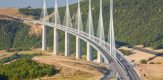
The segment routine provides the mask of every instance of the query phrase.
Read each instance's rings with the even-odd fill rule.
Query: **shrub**
[[[30,79],[42,77],[47,76],[51,76],[57,73],[59,71],[57,70],[52,66],[43,64],[41,64],[37,63],[29,59],[25,58],[18,60],[9,64],[3,65],[0,66],[0,75],[5,75],[7,76],[9,80],[19,80]],[[7,78],[3,76],[2,76],[1,78]],[[4,80],[2,79],[0,79],[0,80]]]
[[[144,59],[139,62],[142,64],[147,64],[147,61]]]
[[[149,62],[149,64],[156,64],[153,62]]]

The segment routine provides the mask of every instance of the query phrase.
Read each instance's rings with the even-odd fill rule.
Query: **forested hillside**
[[[162,33],[163,27],[163,1],[161,0],[114,0],[114,25],[115,29],[116,41],[121,43],[125,43],[129,45],[134,45],[143,44],[144,46],[148,46],[152,47],[156,49],[158,48],[162,48],[163,42],[163,31]],[[105,31],[105,35],[109,34],[108,33],[109,21],[109,0],[103,0],[103,12]],[[99,0],[94,0],[92,1],[93,11],[93,16],[95,31],[96,32],[98,20],[99,8]],[[83,23],[85,26],[86,22],[88,9],[88,1],[86,0],[81,3],[82,11]],[[33,12],[33,11],[37,13],[32,14],[30,15],[37,16],[36,14],[39,14],[40,11],[37,10],[37,12],[34,10],[27,11],[29,10],[27,9],[20,9],[20,12],[24,14],[28,14]],[[72,16],[76,13],[76,9],[77,5],[71,5],[70,9],[71,11],[71,16]],[[65,8],[60,8],[59,11],[60,11],[61,19],[62,20],[63,20],[64,12]],[[51,13],[53,9],[48,9],[49,13]],[[106,35],[106,39],[107,41],[107,37]],[[26,12],[23,11],[26,10]]]
[[[21,50],[26,50],[39,46],[40,42],[40,38],[37,36],[33,35],[29,35],[29,29],[30,31],[29,27],[30,28],[29,26],[19,22],[11,21],[4,20],[0,20],[0,50],[13,48]]]
[[[149,46],[154,48],[155,49],[162,48],[163,46],[163,6],[163,1],[161,0],[114,0],[114,21],[115,33],[117,44],[121,45],[122,44],[133,45],[137,45],[142,44],[145,46]],[[1,29],[0,37],[1,42],[0,45],[0,49],[4,49],[14,47],[19,47],[26,46],[31,47],[40,45],[40,38],[34,37],[29,39],[29,36],[26,35],[28,31],[22,27],[12,25],[12,26],[1,21],[0,20],[1,26],[0,28],[3,28],[2,25],[6,25],[7,30],[8,30],[10,26],[10,30],[6,31]],[[103,11],[104,23],[106,39],[107,41],[107,37],[109,25],[109,0],[103,0]],[[97,27],[99,10],[99,0],[92,0],[92,8],[94,24],[95,32],[97,31]],[[40,9],[20,9],[19,12],[26,15],[30,15],[34,16],[35,19],[39,19],[39,18],[41,11]],[[88,0],[81,2],[81,4],[83,23],[84,27],[85,27],[87,19],[88,9]],[[51,49],[52,48],[53,40],[53,29],[48,29],[48,47],[49,45]],[[60,47],[61,51],[64,51],[64,33],[60,31]],[[70,6],[71,17],[72,16],[76,13],[77,9],[77,5],[75,4]],[[61,18],[62,23],[63,21],[64,16],[65,12],[65,7],[60,7],[59,10]],[[53,12],[53,8],[49,8],[48,10],[49,14]],[[72,43],[72,46],[75,46],[75,43]],[[15,24],[15,21],[11,23]],[[72,40],[76,38],[72,37],[73,38]],[[28,43],[25,42],[28,40]],[[71,41],[74,42],[76,42],[75,41]],[[25,43],[27,44],[22,44]]]

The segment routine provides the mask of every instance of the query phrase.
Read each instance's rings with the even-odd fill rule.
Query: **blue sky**
[[[34,8],[38,8],[42,6],[42,4],[43,0],[0,0],[0,8],[7,8],[12,7],[21,8],[25,7],[30,6]],[[54,0],[46,0],[48,8],[49,7],[53,7],[54,5]],[[58,5],[61,6],[65,5],[66,4],[66,0],[58,0]],[[69,3],[73,3],[78,1],[77,0],[69,0]]]

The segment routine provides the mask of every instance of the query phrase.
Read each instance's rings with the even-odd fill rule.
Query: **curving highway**
[[[113,68],[114,66],[115,71],[119,73],[118,74],[121,80],[141,80],[139,75],[136,70],[134,66],[132,66],[124,56],[117,50],[116,51],[117,55],[116,53],[116,56],[111,55],[108,46],[109,48],[108,44],[108,42],[107,44],[104,40],[102,44],[99,44],[99,42],[98,38],[97,38],[94,36],[93,35],[90,39],[88,35],[88,34],[84,32],[79,32],[78,34],[78,30],[68,27],[61,25],[56,25],[56,27],[54,23],[47,22],[45,23],[38,21],[33,21],[29,20],[26,22],[32,22],[48,26],[55,27],[60,30],[65,31],[66,31],[71,34],[77,36],[81,39],[85,41],[90,43],[95,49],[100,51],[102,56],[107,59]]]
[[[88,34],[84,32],[82,32],[78,33],[78,30],[73,28],[68,27],[61,25],[58,24],[57,26],[53,23],[48,22],[44,23],[40,21],[36,20],[31,20],[16,18],[18,19],[22,22],[29,22],[36,23],[52,27],[56,27],[56,28],[62,31],[66,31],[71,34],[77,36],[81,39],[85,41],[90,43],[91,45],[92,46],[97,50],[101,52],[101,54],[105,59],[106,57],[106,59],[113,68],[114,66],[114,69],[108,72],[107,70],[105,77],[105,80],[110,78],[110,76],[114,74],[115,76],[115,71],[119,73],[118,74],[121,80],[141,80],[141,79],[138,72],[136,70],[134,66],[129,63],[129,62],[119,50],[115,49],[117,54],[115,56],[110,54],[109,48],[109,44],[107,42],[103,41],[102,40],[102,44],[99,44],[99,39],[97,37],[93,36],[90,38]]]

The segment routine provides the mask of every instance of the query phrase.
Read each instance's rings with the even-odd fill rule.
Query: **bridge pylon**
[[[42,51],[46,50],[47,48],[47,30],[45,25],[42,25]],[[46,4],[45,0],[43,0],[43,7],[40,19],[41,19],[44,24],[46,21],[47,11]]]
[[[77,23],[76,21],[78,33],[79,35],[81,31],[83,31],[82,18],[81,17],[80,4],[80,0],[78,0],[78,6],[76,18],[77,20],[76,19]],[[76,38],[76,57],[77,59],[81,59],[82,57],[81,48],[81,44],[80,46],[81,42],[80,39],[77,35]]]
[[[59,13],[58,10],[57,0],[55,0],[54,14],[53,19],[55,19],[51,21],[54,21],[55,24],[54,29],[54,38],[53,42],[54,40],[53,45],[53,55],[58,55],[59,54],[58,51],[58,46],[59,48],[58,43],[59,43],[58,40],[58,29],[56,27],[59,25],[57,24],[61,24],[60,19]]]
[[[100,52],[98,50],[97,52],[97,62],[99,63],[103,63],[104,61],[104,60]]]
[[[116,49],[115,42],[115,37],[114,32],[113,19],[113,0],[110,0],[110,24],[108,37],[108,41],[110,44],[110,53],[115,56],[116,56],[115,47]]]
[[[99,20],[97,32],[97,36],[99,39],[99,45],[102,45],[105,40],[104,33],[104,28],[103,21],[103,17],[102,13],[103,15],[102,6],[102,0],[100,0],[100,7],[99,16]],[[102,55],[100,55],[101,53],[100,54],[98,50],[98,59],[97,59],[99,63],[101,63],[105,60],[102,58]]]
[[[46,45],[47,41],[47,37],[46,34],[47,36],[46,32],[47,34],[47,29],[45,25],[42,25],[42,51],[45,51],[47,48],[47,43]]]
[[[94,37],[94,30],[93,26],[92,15],[91,4],[91,0],[89,0],[89,9],[87,21],[86,31],[89,35],[90,40],[92,37],[93,35]],[[89,42],[88,44],[87,42],[87,61],[93,61],[93,54],[92,47]]]
[[[67,1],[66,10],[63,24],[65,25],[67,29],[71,27],[72,26],[70,14],[69,5],[68,0]],[[65,56],[70,56],[70,35],[66,30],[65,33]]]

